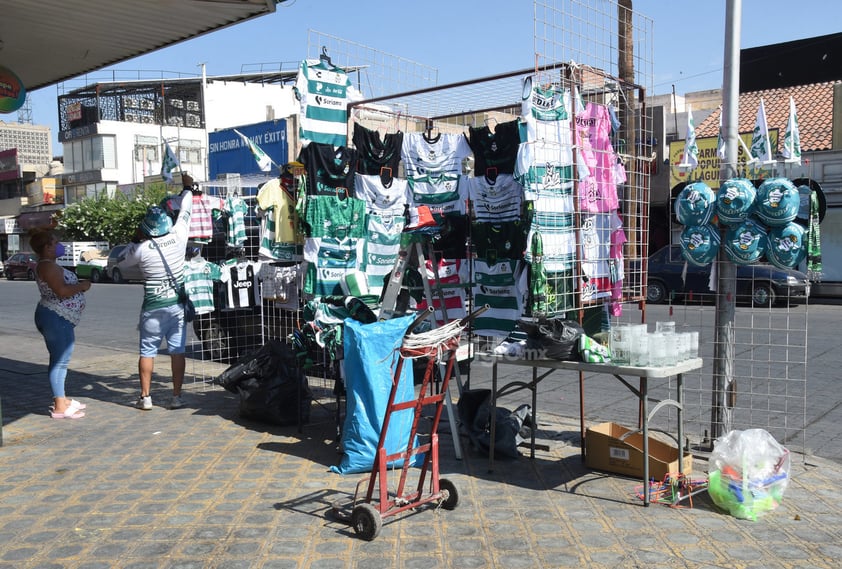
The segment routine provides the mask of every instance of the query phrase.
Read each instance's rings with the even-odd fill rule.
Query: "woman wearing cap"
[[[173,395],[169,408],[174,409],[184,407],[181,391],[186,365],[185,352],[187,334],[184,319],[183,307],[179,302],[179,292],[183,284],[183,275],[190,217],[193,203],[190,185],[186,184],[182,193],[180,212],[174,225],[165,210],[158,206],[150,206],[139,228],[139,240],[127,247],[118,264],[124,266],[139,266],[144,278],[144,295],[139,324],[139,359],[138,368],[140,379],[141,393],[136,405],[138,409],[148,410],[152,409],[151,382],[155,358],[162,341],[165,337],[171,360]]]
[[[65,381],[68,367],[75,343],[75,328],[85,307],[84,293],[92,287],[90,281],[79,281],[74,273],[58,265],[55,260],[64,254],[64,247],[50,230],[34,230],[30,238],[30,245],[39,258],[36,273],[36,280],[41,296],[35,312],[34,320],[37,328],[44,338],[49,354],[49,364],[48,373],[54,399],[54,403],[50,410],[51,417],[57,419],[69,418],[77,419],[85,416],[84,405],[65,396]]]

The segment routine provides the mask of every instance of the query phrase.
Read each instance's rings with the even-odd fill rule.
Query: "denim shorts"
[[[167,339],[167,350],[170,355],[181,354],[185,352],[187,334],[183,317],[183,308],[178,304],[141,313],[139,327],[139,349],[141,357],[156,357],[163,339]]]

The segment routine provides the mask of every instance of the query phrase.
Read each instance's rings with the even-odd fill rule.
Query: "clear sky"
[[[200,64],[205,63],[208,76],[240,73],[244,65],[299,61],[307,56],[308,30],[313,30],[439,69],[438,83],[442,84],[528,68],[534,64],[533,2],[526,0],[427,0],[419,3],[399,0],[291,0],[277,6],[276,13],[234,26],[107,68],[124,71],[175,72],[200,75]],[[654,61],[654,94],[681,93],[719,87],[722,83],[726,0],[633,0],[634,11],[653,20],[653,36],[649,39]],[[741,49],[840,32],[842,3],[838,0],[742,0]],[[50,125],[53,136],[53,154],[62,154],[57,139],[57,85],[31,92],[33,123]],[[599,6],[603,0],[576,0],[580,6]],[[107,79],[104,72],[90,74],[91,82]],[[82,81],[65,84],[65,90],[83,86]],[[3,120],[17,120],[16,114],[2,116]],[[553,4],[552,0],[543,0],[542,4]]]

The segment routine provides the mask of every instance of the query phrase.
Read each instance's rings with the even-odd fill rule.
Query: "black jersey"
[[[306,174],[306,195],[329,195],[346,194],[350,197],[354,197],[354,180],[357,157],[356,150],[346,147],[335,148],[332,145],[312,142],[302,149],[298,159],[305,166]]]
[[[403,140],[403,132],[387,133],[381,138],[379,131],[371,130],[355,122],[352,139],[354,146],[358,153],[357,172],[364,175],[380,175],[382,168],[390,168],[393,176],[397,176],[401,155],[401,151]]]
[[[518,119],[496,124],[494,132],[487,126],[477,127],[469,127],[467,139],[474,156],[474,176],[484,176],[489,168],[496,168],[499,174],[513,174],[520,141]]]

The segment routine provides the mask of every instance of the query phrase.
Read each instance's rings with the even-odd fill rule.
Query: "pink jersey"
[[[618,208],[619,204],[616,186],[615,167],[617,160],[610,140],[611,126],[609,112],[606,106],[588,102],[585,109],[577,112],[575,116],[576,130],[576,144],[580,146],[582,160],[587,167],[587,175],[579,181],[579,206],[581,211],[595,213],[608,212]]]

